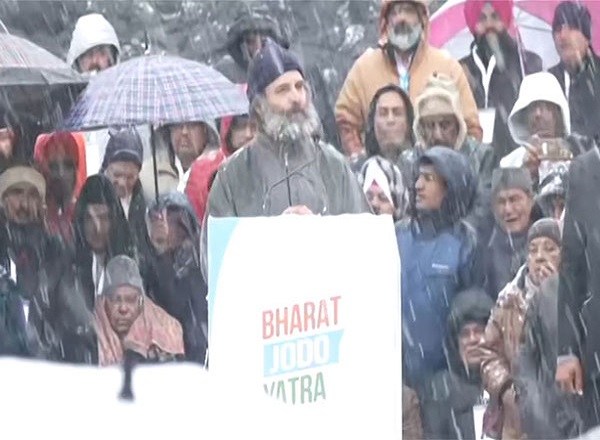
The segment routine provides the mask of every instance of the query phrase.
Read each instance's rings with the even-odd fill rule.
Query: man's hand
[[[583,395],[583,373],[579,359],[575,357],[571,357],[558,362],[556,374],[556,381],[560,389],[566,393]]]
[[[289,214],[302,215],[313,215],[313,213],[309,208],[304,205],[295,205],[297,206],[292,206],[286,209],[283,213],[283,215]]]

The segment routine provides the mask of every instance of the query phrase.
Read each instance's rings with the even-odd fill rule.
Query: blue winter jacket
[[[462,155],[444,147],[434,147],[424,152],[415,165],[431,164],[446,182],[447,193],[439,212],[416,212],[414,187],[411,196],[412,215],[410,220],[399,223],[396,227],[398,245],[401,256],[402,292],[403,359],[404,379],[409,386],[418,388],[438,371],[448,367],[444,347],[448,317],[453,299],[457,293],[480,283],[476,275],[475,258],[477,240],[475,230],[463,220],[471,208],[476,195],[477,179],[467,161]]]

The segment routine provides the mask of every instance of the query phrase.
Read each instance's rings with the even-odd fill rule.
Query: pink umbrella
[[[522,44],[525,49],[535,52],[542,58],[544,67],[546,69],[558,63],[559,58],[554,45],[551,27],[555,9],[562,0],[514,0],[514,6],[513,10],[514,18],[510,32],[514,35],[518,32]],[[431,18],[430,42],[433,46],[446,49],[452,56],[458,59],[468,55],[473,38],[466,24],[463,12],[465,0],[448,0]],[[598,29],[600,21],[600,0],[583,0],[592,15],[592,45],[596,51],[600,50],[600,33]]]

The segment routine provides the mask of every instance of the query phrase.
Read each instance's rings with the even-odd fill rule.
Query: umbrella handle
[[[159,200],[158,176],[157,157],[156,150],[156,141],[155,130],[153,124],[150,124],[150,140],[152,152],[153,160],[153,170],[154,178],[155,198],[157,205]]]

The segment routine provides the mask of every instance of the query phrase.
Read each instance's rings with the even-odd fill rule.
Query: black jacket
[[[596,147],[591,150],[575,158],[570,165],[566,201],[566,210],[563,235],[562,263],[558,297],[558,355],[575,355],[581,360],[584,371],[588,379],[600,379],[600,367],[596,361],[596,355],[600,350],[600,327],[598,318],[600,314],[600,242],[600,199],[598,195],[598,186],[600,182],[600,153]]]
[[[590,56],[584,66],[583,70],[579,73],[574,75],[570,75],[570,84],[568,100],[571,117],[571,131],[592,138],[600,138],[600,58],[592,50]],[[555,76],[565,93],[565,69],[564,64],[560,63],[548,70]]]
[[[497,66],[493,71],[489,88],[488,107],[496,109],[496,117],[494,129],[494,137],[492,142],[497,162],[517,147],[513,140],[508,127],[507,121],[514,104],[517,99],[521,82],[523,78],[523,70],[527,74],[538,72],[542,70],[542,60],[537,54],[527,51],[520,55],[516,44],[512,40],[505,44],[504,52],[506,64],[503,71]],[[467,74],[473,95],[479,109],[485,108],[485,95],[482,83],[482,75],[472,54],[460,60],[460,62]],[[521,64],[521,56],[523,61]]]

